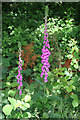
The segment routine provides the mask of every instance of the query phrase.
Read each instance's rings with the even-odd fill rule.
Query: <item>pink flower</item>
[[[44,64],[41,68],[42,70],[42,72],[40,76],[42,78],[45,73],[44,82],[45,82],[49,81],[47,80],[48,74],[46,73],[50,71],[49,70],[48,68],[50,67],[50,65],[48,61],[49,57],[51,54],[50,52],[46,47],[50,48],[50,46],[48,42],[50,41],[46,38],[48,38],[48,33],[46,33],[47,31],[47,19],[45,19],[45,26],[44,35],[45,33],[44,40],[46,41],[43,41],[44,46],[43,46],[42,50],[43,54],[41,56],[42,59],[41,63]],[[46,17],[45,16],[45,18],[46,18]]]
[[[22,93],[21,89],[19,93],[20,95],[20,97]]]
[[[18,66],[19,64],[18,69],[18,71],[17,80],[18,78],[17,82],[21,84],[18,86],[18,88],[20,91],[19,93],[21,97],[22,91],[21,92],[20,87],[24,84],[22,84],[22,76],[20,70],[22,70],[21,66],[22,66],[21,53],[22,50],[20,50],[19,57],[19,61]],[[20,46],[20,48],[21,48],[21,47]]]

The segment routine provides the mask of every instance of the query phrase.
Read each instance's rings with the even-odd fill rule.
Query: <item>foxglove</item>
[[[50,65],[48,61],[50,55],[51,55],[50,51],[47,48],[50,48],[50,45],[49,46],[48,33],[47,33],[47,19],[45,18],[45,30],[44,30],[44,41],[43,41],[44,46],[43,46],[42,51],[43,54],[41,55],[42,61],[41,62],[43,65],[41,69],[42,69],[42,72],[40,76],[42,78],[45,73],[44,82],[47,82],[48,80],[47,80],[48,75],[47,72],[49,72],[49,67],[50,67]],[[48,47],[46,48],[46,47]]]
[[[21,69],[22,65],[21,54],[22,50],[21,49],[21,44],[19,47],[20,52],[19,53],[19,61],[18,66],[19,64],[18,69],[18,73],[17,78],[18,80],[17,81],[19,84],[18,89],[21,91],[19,93],[21,97],[22,92],[20,88],[22,85],[22,77],[21,73],[22,67]]]

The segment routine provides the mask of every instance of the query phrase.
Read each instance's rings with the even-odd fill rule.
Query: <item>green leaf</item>
[[[53,118],[61,118],[61,115],[56,113],[53,115]]]
[[[3,108],[3,111],[5,115],[10,115],[11,112],[13,108],[13,106],[12,106],[8,104],[9,105],[5,105]]]
[[[14,87],[18,86],[19,84],[15,81],[14,80],[12,84],[11,82],[11,86]]]
[[[30,104],[28,103],[24,103],[24,105],[26,108],[30,108]]]
[[[31,100],[31,96],[30,95],[26,95],[24,98],[25,102],[27,102]]]
[[[77,89],[77,91],[80,91],[80,85]]]
[[[15,26],[12,25],[12,26],[7,27],[12,30],[12,28]]]
[[[73,55],[68,55],[66,56],[70,59],[73,58]]]
[[[77,107],[78,105],[78,99],[74,99],[72,102],[73,107]]]
[[[24,65],[24,61],[22,61],[22,67]]]
[[[48,118],[48,115],[45,111],[43,114],[43,118]]]
[[[29,87],[31,92],[34,91],[34,84],[31,84],[30,87]]]
[[[11,35],[13,35],[15,33],[14,29],[10,34]]]
[[[15,105],[17,107],[18,107],[23,103],[19,100],[18,99]]]
[[[31,71],[28,67],[25,72],[23,69],[22,72],[27,76],[31,75]]]
[[[69,93],[70,92],[72,91],[72,87],[67,86],[66,89]]]
[[[6,86],[9,87],[11,86],[11,83],[10,82],[6,82]]]
[[[10,58],[2,58],[4,68],[5,67],[6,67],[10,66],[9,59]]]
[[[78,65],[78,64],[74,64],[74,66],[77,70],[79,66]]]
[[[73,85],[71,85],[72,89],[75,90],[76,90],[76,87]]]
[[[78,96],[75,94],[70,95],[71,98],[76,100],[77,98],[78,100]]]
[[[55,50],[53,49],[55,48],[51,48],[51,51]]]
[[[14,98],[8,97],[8,99],[13,107],[14,105],[15,107],[16,101]]]
[[[31,113],[30,112],[26,112],[28,116],[27,117],[27,118],[31,118]]]
[[[65,75],[68,76],[71,74],[67,71],[65,71]]]
[[[8,75],[7,80],[10,80],[11,78],[11,76],[9,76]]]
[[[57,73],[60,75],[64,75],[66,73],[60,72]]]
[[[74,81],[72,80],[66,82],[70,85],[72,85]]]
[[[23,110],[23,111],[27,109],[28,108],[24,106],[24,103],[23,103],[18,107],[21,107],[19,108]]]
[[[28,118],[28,114],[25,112],[24,111],[23,116],[24,118]]]
[[[16,91],[12,90],[9,90],[8,93],[10,96],[15,96]]]
[[[18,69],[18,67],[15,67],[14,70],[17,71]]]

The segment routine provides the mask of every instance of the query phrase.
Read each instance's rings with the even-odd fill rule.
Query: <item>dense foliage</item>
[[[32,2],[34,3],[17,3],[19,2],[11,3],[7,3],[7,2],[2,4],[2,29],[3,27],[2,36],[2,48],[3,52],[2,57],[2,95],[1,93],[2,99],[2,118],[31,118],[31,120],[34,118],[40,119],[41,118],[47,119],[54,118],[80,118],[79,110],[80,108],[79,103],[80,105],[80,98],[79,94],[80,90],[80,69],[79,67],[80,63],[79,58],[80,60],[80,50],[79,43],[80,45],[79,38],[80,38],[79,11],[80,3],[63,3],[59,2],[47,3],[42,2],[38,3]],[[40,75],[42,71],[41,68],[42,67],[41,58],[42,51],[44,38],[45,23],[44,19],[45,13],[45,8],[47,4],[49,8],[48,19],[47,23],[48,27],[47,29],[50,48],[51,55],[49,56],[49,60],[50,66],[48,74],[48,81],[46,84],[44,81],[44,74],[41,79]],[[21,86],[22,91],[22,95],[20,97],[18,88],[19,84],[17,82],[18,69],[18,65],[19,59],[18,61],[19,49],[18,42],[21,42],[22,56],[22,70],[21,72],[22,76],[22,80],[23,86]]]

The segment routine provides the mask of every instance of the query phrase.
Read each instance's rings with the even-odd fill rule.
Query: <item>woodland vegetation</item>
[[[79,14],[80,8],[80,2],[19,2],[3,2],[2,5],[2,79],[0,82],[2,82],[2,95],[1,93],[2,101],[2,119],[18,119],[22,120],[24,118],[28,118],[32,120],[34,119],[36,120],[47,119],[49,120],[53,118],[64,119],[71,118],[69,119],[75,118],[80,119],[80,67],[79,69],[80,63],[80,23],[80,18]],[[50,48],[51,55],[49,56],[49,60],[50,66],[48,74],[48,82],[44,83],[44,75],[41,79],[40,75],[42,71],[41,68],[42,67],[41,58],[44,38],[45,19],[43,19],[45,16],[45,8],[47,4],[49,9],[48,13],[47,22],[48,27],[47,29]],[[22,76],[22,80],[23,86],[21,87],[22,91],[22,95],[20,97],[18,88],[19,84],[18,85],[16,77],[18,74],[19,51],[18,42],[21,42],[21,47],[22,53],[21,57],[22,61],[22,70],[21,72]]]

